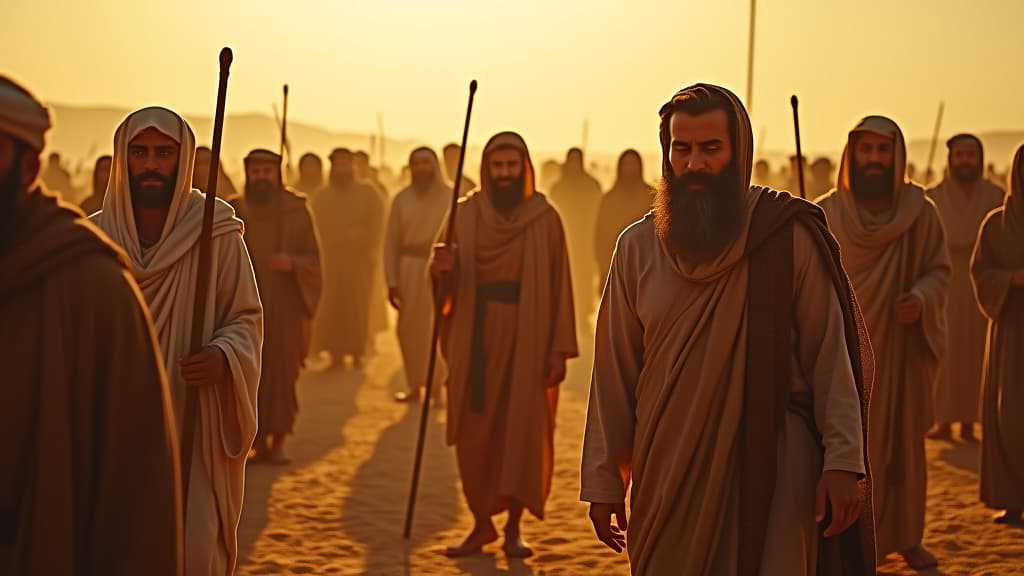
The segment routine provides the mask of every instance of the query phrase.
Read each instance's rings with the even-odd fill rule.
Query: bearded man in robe
[[[641,157],[637,151],[631,149],[623,152],[619,157],[616,181],[612,188],[601,197],[596,221],[594,239],[594,252],[600,278],[604,279],[608,272],[617,240],[622,231],[631,224],[639,220],[650,210],[651,196],[651,187],[643,180],[643,165]]]
[[[453,143],[449,143],[442,149],[446,177],[450,186],[454,188],[454,180],[457,174],[458,168],[458,163],[461,147],[457,144]],[[463,197],[476,189],[478,185],[471,179],[464,174],[461,176],[461,182],[459,190],[460,197]]]
[[[389,324],[385,287],[386,281],[379,260],[375,259],[372,261],[373,271],[373,285],[371,289],[370,312],[368,343],[368,349],[371,353],[376,351],[375,343],[377,334],[387,329]],[[353,153],[353,169],[356,179],[371,186],[380,197],[382,204],[386,209],[389,197],[384,185],[380,181],[375,170],[370,164],[370,159],[367,152],[360,150]]]
[[[821,209],[786,193],[751,185],[753,137],[747,113],[732,91],[701,83],[679,91],[660,110],[663,179],[655,192],[652,212],[620,235],[598,314],[594,366],[582,459],[582,500],[590,503],[590,517],[599,539],[616,552],[627,549],[633,574],[746,575],[875,574],[865,422],[873,362],[858,305]],[[629,516],[625,495],[631,488]]]
[[[110,175],[112,158],[108,155],[103,155],[96,160],[93,173],[92,194],[80,204],[82,210],[87,216],[102,209],[103,200],[109,180]]]
[[[369,185],[359,180],[354,173],[352,152],[341,147],[332,152],[329,184],[319,192],[312,203],[312,209],[320,234],[324,284],[323,295],[314,329],[314,351],[328,351],[334,364],[339,365],[348,357],[356,368],[362,368],[368,349],[375,269],[379,258],[384,215],[384,205],[381,196]]]
[[[564,220],[574,286],[574,300],[579,325],[584,326],[592,310],[596,292],[595,287],[595,267],[590,257],[598,209],[602,195],[600,184],[585,170],[582,151],[576,147],[568,151],[559,179],[552,188],[550,194],[552,203],[557,207]]]
[[[39,181],[41,151],[51,124],[49,112],[26,88],[0,75],[0,311],[4,401],[0,405],[0,547],[0,574],[88,574],[181,576],[183,572],[181,501],[177,444],[166,378],[148,310],[126,266],[123,253],[74,208],[45,191]]]
[[[296,384],[307,353],[310,324],[319,302],[322,282],[318,233],[304,195],[285,186],[282,181],[282,162],[279,154],[258,148],[245,157],[246,181],[244,195],[230,202],[246,226],[244,239],[253,264],[264,312],[264,339],[258,399],[259,426],[252,463],[268,462],[275,465],[285,465],[291,462],[284,452],[285,438],[293,432],[298,406]]]
[[[263,314],[253,270],[242,236],[243,225],[227,202],[217,198],[213,219],[209,284],[204,287],[207,304],[201,332],[204,347],[194,355],[190,350],[205,195],[191,188],[195,142],[193,131],[179,115],[165,108],[149,107],[130,114],[115,131],[111,180],[102,210],[90,219],[126,252],[134,276],[150,308],[168,376],[178,435],[184,431],[186,390],[193,387],[199,391],[190,477],[185,513],[185,572],[190,576],[233,574],[237,557],[237,529],[241,512],[246,458],[257,431],[257,398],[263,337]]]
[[[924,570],[938,565],[935,558],[922,544],[926,501],[927,469],[924,441],[932,420],[932,388],[946,350],[947,326],[946,318],[951,266],[940,216],[922,188],[906,179],[906,151],[902,132],[892,119],[870,115],[859,122],[849,135],[838,175],[838,188],[817,200],[842,248],[843,260],[862,306],[876,359],[875,384],[871,407],[870,460],[873,468],[877,558],[898,551],[913,569]]]
[[[475,520],[473,530],[461,544],[446,550],[448,557],[472,555],[499,538],[491,517],[507,511],[503,549],[507,557],[527,557],[534,553],[521,537],[520,524],[524,509],[543,520],[551,485],[555,422],[559,385],[565,378],[567,359],[578,356],[566,239],[558,213],[534,185],[535,172],[525,143],[520,135],[507,131],[493,136],[485,146],[481,168],[481,189],[461,201],[455,216],[455,243],[436,247],[430,266],[431,276],[453,286],[443,327],[442,349],[449,367],[447,427],[447,442],[455,447],[464,495]]]
[[[1002,206],[989,214],[983,223],[972,260],[971,277],[978,303],[988,320],[988,345],[983,369],[982,418],[983,430],[980,471],[981,499],[988,507],[1004,511],[994,519],[997,524],[1024,525],[1024,428],[1021,417],[1024,412],[1024,281],[1024,145],[1016,150],[1009,174],[1009,192]]]
[[[943,222],[952,268],[949,292],[949,332],[951,339],[948,351],[942,362],[933,392],[935,430],[929,434],[929,438],[952,441],[951,423],[960,422],[961,439],[970,442],[977,441],[973,425],[979,418],[979,403],[987,321],[977,307],[970,279],[970,260],[982,222],[988,213],[1002,205],[1005,191],[983,178],[984,157],[982,142],[971,134],[959,134],[946,141],[949,152],[945,176],[941,183],[927,192],[928,197],[933,201]]]
[[[408,390],[395,393],[395,400],[399,402],[418,401],[427,378],[435,304],[427,270],[433,243],[449,209],[452,192],[444,183],[437,155],[430,148],[420,147],[410,153],[409,162],[413,183],[395,196],[388,216],[384,244],[384,268],[388,289],[388,301],[398,313],[397,334],[404,364]],[[438,357],[434,372],[435,394],[441,386],[444,373],[443,362]]]

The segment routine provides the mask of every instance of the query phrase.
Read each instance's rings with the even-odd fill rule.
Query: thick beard
[[[717,175],[703,174],[688,174],[681,177],[670,176],[662,178],[655,190],[652,206],[656,232],[659,238],[674,252],[685,258],[701,263],[715,259],[735,240],[741,225],[741,191],[737,189],[738,174],[733,164]],[[706,186],[701,191],[691,191],[687,187],[690,183],[700,181]]]
[[[522,177],[513,179],[492,179],[490,183],[491,200],[496,210],[505,213],[509,212],[515,208],[523,199],[523,194],[524,182]]]
[[[254,204],[261,205],[269,204],[275,197],[279,186],[271,181],[259,180],[261,181],[247,182],[245,186],[245,196],[248,201]]]
[[[0,254],[5,254],[17,221],[17,209],[21,193],[22,166],[17,156],[9,171],[0,181]]]
[[[130,178],[130,188],[133,206],[141,208],[157,209],[169,207],[172,203],[175,185],[175,181],[156,173],[144,173]],[[140,185],[141,180],[150,177],[159,177],[163,182],[161,186],[157,187],[148,187]]]
[[[867,166],[863,167],[853,166],[850,175],[850,185],[855,198],[859,202],[866,203],[884,201],[893,201],[894,171],[893,167],[885,168],[879,165],[874,165],[882,170],[882,175],[870,175],[865,173]]]
[[[974,184],[981,178],[982,172],[980,166],[976,166],[967,164],[969,165],[961,165],[952,167],[950,173],[955,180],[962,185],[967,186]]]
[[[421,192],[427,192],[432,188],[436,178],[435,173],[412,173],[411,177],[413,188]]]

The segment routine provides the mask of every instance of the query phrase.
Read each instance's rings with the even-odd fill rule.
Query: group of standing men
[[[322,291],[373,291],[372,280],[343,289],[321,270],[320,244],[332,233],[354,247],[383,235],[388,296],[399,312],[399,338],[411,383],[427,376],[425,330],[436,298],[442,298],[442,373],[447,373],[447,441],[455,446],[463,490],[476,524],[464,542],[447,550],[449,556],[467,556],[499,538],[491,518],[507,511],[503,550],[513,558],[532,555],[519,530],[524,511],[542,519],[551,484],[556,408],[567,361],[578,355],[571,252],[560,214],[537,188],[525,140],[510,131],[493,136],[484,148],[479,187],[448,213],[449,193],[433,151],[418,148],[410,156],[411,186],[395,197],[386,227],[377,192],[351,179],[351,152],[335,151],[330,185],[312,201],[283,185],[279,155],[260,149],[247,156],[245,191],[214,210],[211,273],[201,351],[189,350],[204,195],[191,188],[196,141],[186,121],[168,109],[147,107],[128,116],[116,132],[107,194],[89,220],[35,186],[50,114],[28,91],[4,77],[0,82],[0,317],[7,326],[0,343],[13,357],[13,400],[0,409],[11,473],[0,474],[0,567],[14,572],[224,574],[234,570],[246,456],[284,463],[283,442],[295,423],[295,380],[319,328],[312,326]],[[931,195],[905,179],[904,137],[895,123],[879,115],[865,118],[850,133],[835,189],[813,204],[751,184],[753,136],[741,102],[725,88],[700,83],[677,92],[659,111],[663,178],[654,191],[652,211],[618,235],[598,313],[593,377],[581,468],[583,493],[598,537],[616,552],[627,548],[634,574],[872,573],[877,559],[896,551],[918,570],[937,563],[922,544],[926,485],[925,443],[933,381],[958,383],[971,374],[949,360],[949,299],[959,273],[989,320],[984,373],[982,499],[1008,523],[1019,522],[1024,502],[1021,432],[1012,415],[1022,407],[1024,312],[1024,147],[1014,156],[1010,193],[985,218],[969,259],[970,221],[959,231],[939,206],[948,201],[957,216],[986,213],[974,173],[981,143],[967,136],[951,139],[949,179]],[[189,478],[181,479],[178,462],[186,389],[200,392]],[[454,243],[435,243],[448,218],[454,219]],[[346,214],[347,220],[316,226],[320,211]],[[358,199],[360,208],[333,212],[328,204]],[[333,351],[359,360],[363,351],[354,343]],[[944,419],[970,422],[971,413],[954,413]]]

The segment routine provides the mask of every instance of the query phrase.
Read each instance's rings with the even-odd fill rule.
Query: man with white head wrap
[[[4,362],[3,399],[0,408],[0,542],[0,574],[150,574],[181,576],[183,563],[178,452],[168,391],[154,330],[138,288],[125,266],[124,255],[74,208],[53,197],[37,183],[50,113],[26,89],[0,76],[0,324],[0,361]]]
[[[229,204],[217,199],[213,221],[210,283],[206,288],[207,307],[202,330],[205,348],[190,356],[190,340],[196,285],[199,243],[206,197],[191,188],[195,142],[193,132],[181,117],[165,108],[151,107],[130,114],[115,132],[111,179],[102,211],[90,218],[127,252],[132,271],[150,308],[170,381],[170,391],[179,435],[183,430],[186,389],[193,385],[200,389],[191,472],[185,515],[186,572],[189,576],[232,574],[237,556],[237,530],[242,504],[245,461],[257,431],[257,392],[261,363],[263,315],[253,269],[242,236],[242,225]]]
[[[868,332],[876,355],[875,383],[870,410],[869,456],[874,476],[874,495],[877,553],[879,558],[898,551],[912,568],[922,571],[938,564],[933,555],[922,546],[926,500],[927,470],[924,441],[931,422],[932,385],[946,349],[947,325],[946,316],[951,267],[944,229],[935,206],[920,187],[906,179],[906,152],[902,132],[892,119],[868,115],[850,133],[838,175],[838,188],[818,200],[843,251],[842,257],[858,299],[862,303]]]
[[[413,183],[394,197],[385,230],[384,251],[384,270],[388,287],[388,300],[398,312],[397,333],[405,367],[408,392],[398,392],[394,398],[400,402],[419,400],[420,389],[425,386],[431,344],[427,336],[431,333],[434,310],[434,298],[428,278],[427,267],[433,242],[448,211],[452,191],[443,181],[438,157],[430,148],[420,147],[410,154],[409,165]],[[440,388],[444,370],[442,361],[438,356],[434,374],[435,391]]]

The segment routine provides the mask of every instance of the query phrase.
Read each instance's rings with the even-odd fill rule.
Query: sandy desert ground
[[[459,542],[471,524],[471,516],[462,500],[453,452],[443,444],[443,412],[432,410],[413,534],[409,542],[401,539],[420,407],[395,404],[390,395],[405,385],[395,338],[389,332],[378,339],[379,352],[362,373],[339,371],[305,374],[299,383],[300,417],[289,450],[295,462],[285,467],[250,466],[247,475],[245,508],[239,533],[239,575],[312,574],[393,576],[443,574],[484,576],[507,575],[629,575],[626,559],[602,547],[595,539],[583,504],[578,501],[578,465],[590,371],[590,342],[582,337],[583,357],[572,362],[561,400],[556,441],[556,468],[547,521],[524,520],[524,536],[538,553],[526,561],[506,560],[497,543],[485,549],[483,555],[461,560],[448,560],[442,553],[444,546]],[[925,541],[940,558],[941,569],[923,574],[992,575],[1024,574],[1024,530],[997,527],[990,523],[992,513],[977,503],[977,445],[929,443],[930,472],[928,526]],[[894,557],[880,568],[881,575],[916,574]]]

